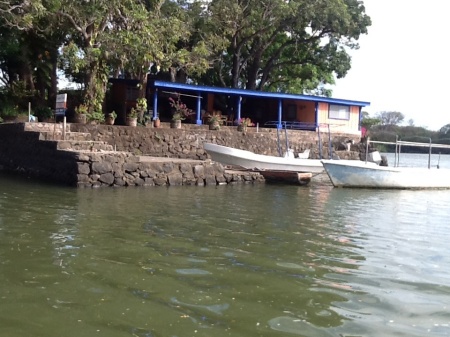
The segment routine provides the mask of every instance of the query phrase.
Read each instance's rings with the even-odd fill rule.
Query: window
[[[329,107],[329,119],[334,119],[349,120],[350,118],[350,107],[341,105],[330,104]]]

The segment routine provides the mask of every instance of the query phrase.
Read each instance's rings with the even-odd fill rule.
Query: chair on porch
[[[228,125],[233,126],[234,122],[234,114],[229,114],[228,113],[227,118],[225,121],[225,125],[228,126]]]

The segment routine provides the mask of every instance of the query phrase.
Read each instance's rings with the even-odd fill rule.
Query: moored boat
[[[444,188],[450,188],[450,170],[446,169],[426,168],[396,167],[391,167],[379,166],[374,163],[361,161],[339,160],[322,160],[323,165],[332,183],[336,187],[380,188],[389,189],[421,189]]]
[[[235,166],[245,169],[263,171],[263,170],[301,172],[307,172],[315,174],[321,173],[324,169],[321,160],[317,159],[309,159],[295,158],[292,156],[281,157],[257,154],[250,151],[238,149],[230,147],[209,143],[205,143],[204,146],[205,151],[209,154],[212,160],[223,164]]]
[[[393,189],[450,189],[450,169],[431,168],[430,159],[428,161],[428,168],[414,167],[394,167],[380,166],[375,163],[367,161],[349,160],[322,160],[322,164],[332,183],[336,187],[372,188]],[[450,148],[448,145],[436,144],[417,143],[397,141],[396,143],[382,142],[377,143],[396,144],[396,148],[404,145],[422,147],[428,146],[430,149],[429,153],[431,157],[431,148]]]

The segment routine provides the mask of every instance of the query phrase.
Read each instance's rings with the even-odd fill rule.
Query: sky
[[[372,25],[368,29],[368,34],[359,38],[360,49],[350,52],[352,59],[352,67],[344,79],[337,80],[336,85],[331,87],[334,98],[338,98],[370,102],[370,106],[363,108],[373,118],[378,111],[400,111],[405,117],[405,125],[412,119],[415,126],[425,127],[429,130],[437,131],[443,126],[450,123],[450,107],[447,100],[450,95],[449,81],[450,77],[449,25],[450,19],[449,13],[450,5],[449,0],[363,0],[366,12],[371,17]]]

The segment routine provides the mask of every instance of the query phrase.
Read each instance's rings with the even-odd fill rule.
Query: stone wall
[[[248,128],[247,133],[238,132],[236,127],[223,126],[220,130],[212,130],[206,125],[183,124],[181,129],[170,129],[169,123],[161,123],[162,128],[115,126],[80,124],[71,124],[71,131],[86,132],[91,134],[93,140],[105,141],[112,145],[118,151],[130,152],[135,154],[152,156],[197,159],[205,159],[209,157],[203,149],[203,142],[209,142],[247,150],[260,154],[278,156],[277,130],[273,128]],[[289,146],[297,154],[307,149],[311,150],[310,158],[320,158],[319,152],[320,150],[318,133],[310,131],[287,130]],[[355,135],[334,134],[330,138],[328,133],[321,133],[322,151],[323,158],[329,158],[329,137],[334,147],[345,138],[359,143],[359,140]],[[286,141],[285,132],[283,129],[280,133],[280,143],[283,154],[286,148]]]
[[[156,128],[97,125],[67,124],[66,140],[62,142],[62,124],[30,123],[0,124],[0,169],[17,172],[38,178],[73,186],[124,186],[201,185],[264,181],[258,173],[225,171],[221,165],[208,160],[208,156],[202,147],[205,141],[242,149],[265,155],[278,155],[277,129],[265,128],[261,129],[251,128],[245,133],[237,131],[237,127],[223,127],[219,130],[209,130],[208,126],[184,124],[182,129],[172,129],[164,123],[162,128]],[[287,130],[289,146],[297,153],[311,148],[311,158],[319,158],[319,140],[316,132]],[[359,152],[343,151],[338,153],[342,159],[358,159]],[[322,134],[323,157],[328,158],[328,134]],[[351,136],[334,134],[331,141],[339,143],[344,139],[352,139]],[[285,133],[281,130],[280,135],[282,152],[286,149]]]
[[[263,177],[257,173],[247,172],[234,172],[224,170],[222,165],[208,161],[198,161],[168,158],[164,159],[159,158],[154,160],[152,158],[136,156],[130,153],[122,152],[116,152],[112,153],[80,153],[77,157],[78,174],[77,177],[79,187],[122,186],[162,186],[195,185],[200,186],[207,185],[230,184],[246,182],[264,182]]]
[[[24,132],[24,123],[12,123],[10,124],[0,124],[0,169],[13,172],[17,172],[27,176],[36,177],[41,179],[73,186],[76,185],[77,167],[74,152],[57,151],[57,143],[40,141],[40,136],[39,132]]]
[[[70,149],[61,150],[61,143],[64,149],[71,141],[58,141],[48,140],[53,135],[60,139],[62,124],[55,124],[56,132],[51,132],[52,126],[47,129],[43,123],[13,123],[9,124],[0,124],[0,170],[10,171],[52,182],[81,187],[120,186],[145,186],[208,185],[264,182],[263,177],[256,172],[236,172],[224,170],[222,165],[206,160],[201,161],[192,159],[164,158],[141,156],[129,152],[100,150],[96,152]],[[80,136],[71,133],[72,143],[78,145],[81,141]],[[96,130],[101,131],[105,126],[98,126]]]

